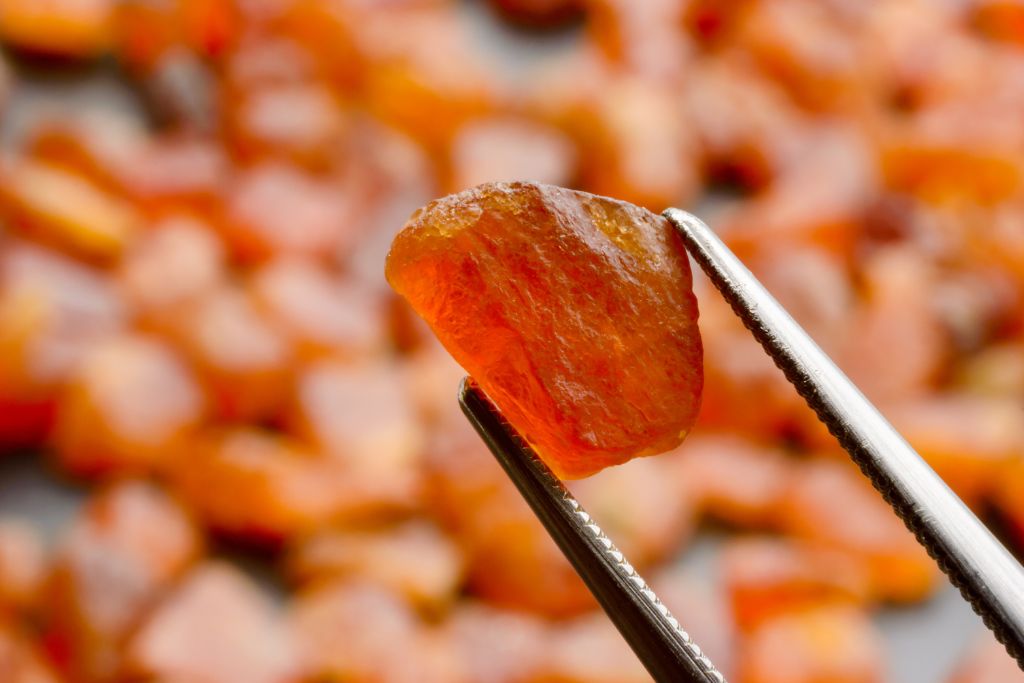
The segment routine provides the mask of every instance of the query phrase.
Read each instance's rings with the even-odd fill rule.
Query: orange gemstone
[[[609,79],[598,96],[583,105],[573,123],[579,137],[582,162],[581,178],[583,186],[597,193],[621,198],[656,211],[690,201],[698,190],[699,177],[697,140],[686,118],[682,100],[667,86],[649,79],[626,76]]]
[[[733,615],[739,630],[749,631],[765,621],[777,616],[828,604],[845,603],[864,603],[869,595],[868,576],[864,565],[845,553],[797,542],[764,538],[731,541],[725,548],[721,561],[725,587],[731,601]]]
[[[333,581],[300,593],[291,605],[292,629],[313,680],[361,680],[394,683],[389,670],[399,665],[394,661],[407,657],[420,635],[421,624],[411,606],[386,589],[358,581]],[[395,657],[396,652],[404,653],[401,657]]]
[[[782,0],[774,3],[751,3],[736,24],[735,47],[749,54],[751,59],[768,77],[784,86],[796,102],[814,111],[841,111],[848,116],[866,90],[863,49],[844,24],[815,3],[802,0]]]
[[[0,211],[15,227],[34,238],[97,261],[111,261],[117,258],[141,228],[141,219],[132,206],[109,194],[86,178],[51,164],[25,161],[13,165],[3,171],[3,182],[0,186]]]
[[[329,257],[346,244],[353,212],[352,199],[340,190],[337,182],[309,175],[294,167],[275,162],[267,162],[240,173],[227,198],[223,228],[225,239],[237,257],[244,261],[259,261],[268,259],[276,254]]]
[[[312,364],[297,378],[295,395],[287,415],[287,426],[326,459],[345,481],[344,504],[334,511],[343,516],[363,516],[372,512],[406,510],[418,500],[421,481],[419,466],[424,440],[424,434],[402,376],[395,367],[379,362],[354,365],[326,361]]]
[[[176,312],[169,324],[172,336],[197,367],[213,398],[217,412],[230,419],[248,419],[274,416],[285,401],[289,379],[288,364],[292,356],[292,348],[289,342],[245,291],[231,286],[223,286]]]
[[[549,661],[552,646],[549,623],[538,616],[518,611],[500,610],[471,602],[462,602],[452,613],[445,625],[469,681],[507,681],[511,683],[545,680],[540,674]]]
[[[205,397],[187,367],[172,350],[156,339],[140,335],[122,335],[97,344],[83,359],[60,399],[54,435],[57,462],[66,470],[76,475],[91,476],[146,472],[174,456],[183,436],[198,424],[204,412]]]
[[[312,453],[292,441],[253,429],[241,428],[217,433],[203,434],[185,450],[178,462],[172,463],[171,482],[177,493],[195,509],[204,523],[219,534],[251,543],[276,544],[294,535],[305,532],[330,521],[334,509],[343,496],[335,477]]]
[[[883,679],[883,659],[880,639],[866,614],[849,607],[838,606],[821,608],[784,616],[767,622],[750,635],[741,649],[739,683],[880,683]]]
[[[795,474],[781,506],[780,517],[782,528],[792,536],[852,554],[864,562],[869,574],[871,598],[887,601],[912,602],[928,597],[938,586],[939,574],[936,565],[882,499],[852,467],[829,461],[816,461],[804,465]]]
[[[301,374],[296,384],[296,395],[290,421],[294,431],[319,448],[322,453],[350,467],[353,476],[362,475],[397,479],[411,474],[417,467],[424,437],[403,377],[395,366],[381,362],[353,364],[325,361],[312,365]]]
[[[688,3],[677,0],[647,0],[643,3],[629,0],[591,0],[586,3],[588,12],[587,37],[607,61],[627,72],[648,79],[669,79],[664,85],[670,87],[682,77],[692,60],[693,49],[684,30],[683,13]]]
[[[51,252],[28,245],[7,243],[0,258],[0,414],[0,443],[13,446],[37,445],[47,434],[52,425],[56,394],[93,343],[121,328],[126,317],[124,309],[114,290],[94,271]]]
[[[0,622],[0,670],[3,674],[3,683],[59,683],[60,680],[47,664],[32,642],[13,624]]]
[[[594,613],[560,624],[551,636],[551,648],[550,659],[540,679],[558,681],[566,683],[649,683],[650,675],[604,613]]]
[[[238,570],[226,564],[208,562],[194,569],[142,625],[128,644],[129,670],[145,680],[179,676],[186,679],[214,683],[293,683],[300,680],[297,648],[289,635],[284,616],[274,606],[269,595]]]
[[[436,611],[449,605],[455,598],[462,579],[462,556],[454,542],[434,526],[424,521],[414,521],[397,526],[373,531],[336,529],[321,532],[304,539],[290,551],[286,560],[289,575],[305,584],[315,583],[334,578],[358,578],[377,583],[398,593],[413,603]]]
[[[433,202],[415,214],[393,244],[385,269],[390,283],[432,327],[448,350],[468,371],[561,477],[578,478],[641,455],[660,453],[679,445],[698,414],[702,381],[702,352],[688,261],[681,241],[666,220],[623,202],[531,182],[487,185]]]
[[[553,127],[526,119],[506,116],[485,118],[473,121],[460,128],[453,139],[450,149],[448,185],[451,191],[458,191],[488,182],[528,179],[551,184],[568,184],[574,179],[577,153],[568,136]]]
[[[1024,45],[1024,5],[1013,0],[976,0],[969,5],[970,23],[988,38],[1004,41],[1017,45]]]
[[[21,612],[34,606],[40,596],[47,569],[47,557],[40,532],[28,521],[6,517],[0,519],[0,616],[12,612]],[[0,663],[4,659],[0,655]]]
[[[132,247],[125,255],[116,274],[116,280],[126,298],[143,322],[158,327],[166,323],[176,310],[194,303],[202,296],[225,284],[227,277],[226,261],[223,247],[208,224],[187,216],[171,216],[156,223]]]
[[[493,113],[501,97],[495,78],[487,69],[465,26],[451,4],[439,8],[388,12],[368,12],[357,29],[364,58],[373,67],[367,71],[364,95],[369,111],[382,120],[410,134],[435,153],[441,154],[457,128],[466,121]]]
[[[1017,399],[976,396],[969,394],[946,393],[902,402],[887,408],[886,414],[899,431],[957,494],[969,504],[979,504],[1001,484],[1007,469],[1019,460],[1024,443],[1024,410]]]
[[[152,485],[129,481],[106,490],[89,502],[58,550],[46,598],[47,638],[62,653],[73,680],[100,681],[112,680],[119,670],[121,659],[120,650],[130,632],[173,582],[199,555],[201,542],[191,521],[177,504]]]
[[[34,53],[67,58],[87,58],[96,57],[108,47],[113,40],[114,26],[113,22],[116,3],[111,0],[50,0],[46,2],[37,2],[33,0],[0,0],[0,39],[12,46]]]
[[[301,82],[259,87],[233,96],[226,103],[228,116],[227,125],[228,141],[236,156],[245,163],[272,156],[282,157],[316,170],[326,169],[340,157],[343,141],[348,130],[345,113],[337,97],[323,85],[313,82]]]
[[[784,453],[738,437],[701,435],[688,440],[679,452],[678,476],[693,489],[702,512],[715,520],[744,529],[771,527],[776,509],[785,495],[795,465]]]
[[[385,343],[385,312],[382,297],[334,274],[317,263],[299,259],[280,259],[256,270],[249,285],[256,302],[294,343],[300,356],[315,357],[332,354],[338,357],[355,359],[377,355]]]

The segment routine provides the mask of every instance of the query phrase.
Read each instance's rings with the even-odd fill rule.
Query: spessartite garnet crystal
[[[697,326],[698,313],[687,256],[680,239],[664,218],[625,202],[544,184],[518,182],[487,184],[433,201],[415,213],[394,241],[385,266],[388,281],[430,325],[441,342],[561,478],[580,478],[638,456],[658,454],[676,447],[691,428],[698,413],[703,380],[701,340]]]

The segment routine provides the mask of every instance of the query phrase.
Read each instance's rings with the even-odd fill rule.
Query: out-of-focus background
[[[648,678],[458,413],[454,395],[461,372],[382,280],[387,244],[412,210],[438,195],[492,180],[535,179],[619,197],[659,211],[669,204],[694,209],[711,224],[954,488],[1018,552],[1024,539],[1024,3],[1007,0],[0,0],[0,623],[0,683],[630,683]],[[698,276],[707,390],[699,427],[677,453],[632,462],[573,485],[578,495],[730,679],[742,683],[1008,683],[1024,679],[718,298]]]

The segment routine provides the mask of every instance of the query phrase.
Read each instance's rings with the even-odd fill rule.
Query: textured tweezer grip
[[[501,415],[469,377],[460,386],[459,399],[463,411],[537,516],[652,676],[657,682],[696,683],[725,683],[725,679],[623,555],[566,488]]]
[[[785,311],[705,223],[680,209],[667,209],[664,214],[682,236],[688,250],[732,308],[825,425],[920,542],[1012,656],[1024,669],[1024,570],[986,528]]]

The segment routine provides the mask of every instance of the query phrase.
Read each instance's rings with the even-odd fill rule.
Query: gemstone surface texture
[[[516,182],[487,184],[436,200],[415,213],[394,241],[385,266],[388,281],[428,323],[448,351],[472,375],[505,416],[561,478],[580,478],[638,456],[659,454],[680,444],[698,414],[703,378],[697,306],[684,244],[665,219],[632,204],[549,185]]]

